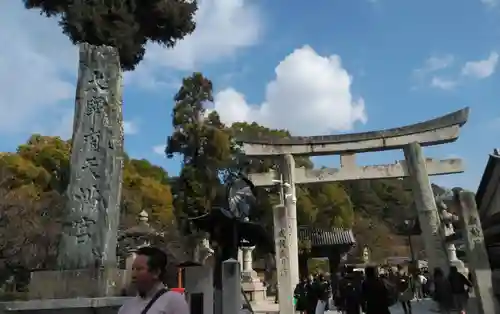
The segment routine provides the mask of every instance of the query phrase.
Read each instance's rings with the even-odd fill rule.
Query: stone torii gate
[[[280,183],[283,189],[283,203],[275,208],[274,221],[280,307],[280,313],[293,313],[293,303],[291,297],[295,286],[299,280],[295,184],[300,184],[368,179],[410,177],[419,220],[430,267],[448,268],[448,260],[446,252],[443,248],[444,236],[431,185],[428,176],[450,174],[463,172],[463,165],[460,159],[435,160],[423,157],[422,147],[455,142],[459,136],[460,128],[468,121],[469,107],[444,116],[416,124],[385,130],[359,133],[323,136],[276,138],[239,138],[245,155],[256,157],[280,157],[281,161],[279,170],[265,173],[250,174],[249,177],[256,186],[271,186]],[[357,166],[355,160],[356,153],[383,151],[404,149],[405,160],[387,165]],[[340,168],[308,169],[295,167],[294,156],[340,155]]]

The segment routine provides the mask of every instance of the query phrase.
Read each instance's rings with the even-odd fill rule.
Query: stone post
[[[285,206],[281,205],[274,206],[273,214],[274,228],[274,234],[276,250],[276,265],[278,288],[279,310],[280,313],[294,313],[293,296],[294,286],[292,286],[292,280],[290,255],[291,247],[290,249],[291,234],[287,222],[287,211]]]
[[[293,288],[299,283],[299,273],[298,250],[298,235],[297,216],[296,201],[297,203],[295,184],[295,162],[294,157],[290,154],[283,155],[282,176],[285,189],[284,202],[286,209],[286,216],[287,226],[290,236],[289,244],[290,248],[289,256],[290,262],[291,284]]]
[[[230,259],[223,262],[222,269],[222,314],[232,314],[239,313],[242,308],[241,282],[240,267],[238,261]]]
[[[423,154],[421,146],[416,142],[404,146],[404,152],[410,180],[418,215],[419,222],[421,227],[425,250],[428,258],[429,268],[431,271],[436,267],[440,267],[447,274],[449,267],[448,258],[444,243],[445,243],[444,232],[442,227],[433,192],[428,175],[426,167],[426,161]]]
[[[489,260],[484,240],[484,237],[475,199],[474,193],[462,190],[457,188],[453,190],[454,194],[454,201],[460,212],[460,218],[465,228],[464,234],[467,258],[469,263],[469,273],[471,273],[474,287],[474,292],[477,300],[478,310],[477,314],[481,314],[500,313],[500,307],[493,291],[492,276]]]
[[[184,278],[186,295],[186,299],[191,308],[196,308],[192,305],[197,301],[201,301],[203,308],[203,314],[214,314],[214,298],[213,275],[213,270],[211,265],[203,265],[201,266],[196,266],[186,267],[184,271]]]

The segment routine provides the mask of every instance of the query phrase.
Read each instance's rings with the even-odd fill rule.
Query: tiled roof
[[[311,241],[311,246],[317,246],[340,245],[351,245],[356,243],[355,238],[353,234],[352,230],[348,229],[334,228],[327,230],[312,228],[304,226],[300,226],[298,232],[298,237],[300,241]]]

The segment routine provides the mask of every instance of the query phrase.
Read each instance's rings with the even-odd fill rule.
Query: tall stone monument
[[[64,215],[57,262],[59,271],[47,273],[34,273],[32,281],[35,285],[38,281],[41,286],[30,286],[30,292],[41,298],[90,297],[111,295],[117,293],[120,273],[116,268],[117,229],[119,221],[123,160],[122,81],[122,73],[117,49],[110,47],[81,44],[79,54],[80,60],[77,85],[70,166],[70,180],[66,193],[66,209]],[[58,289],[44,289],[44,282],[57,281]]]

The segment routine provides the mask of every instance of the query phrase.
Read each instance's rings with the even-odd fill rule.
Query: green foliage
[[[168,175],[163,168],[152,164],[147,160],[143,159],[138,160],[130,160],[130,166],[136,171],[139,176],[151,178],[165,185],[169,184],[168,183]]]
[[[323,228],[334,227],[340,227],[349,228],[353,225],[354,215],[353,208],[351,200],[349,196],[342,185],[338,183],[328,183],[326,184],[321,184],[316,187],[309,188],[309,197],[314,200],[313,202],[317,212],[315,216],[316,225]]]
[[[0,279],[5,268],[18,267],[25,269],[51,268],[55,261],[58,235],[60,231],[60,224],[65,202],[64,194],[69,180],[70,142],[56,137],[33,135],[26,143],[19,146],[16,153],[0,153],[0,234],[5,236],[0,236]],[[124,166],[120,224],[123,231],[137,224],[137,214],[144,209],[150,214],[150,221],[157,230],[169,231],[175,228],[175,223],[170,186],[168,184],[168,175],[163,169],[144,160],[134,160],[126,156]]]
[[[61,0],[22,0],[28,9],[37,8],[48,17],[58,16],[64,34],[68,36],[74,44],[86,42],[95,45],[106,45],[118,48],[123,69],[132,70],[142,60],[145,52],[145,45],[149,41],[161,44],[172,48],[178,40],[193,32],[195,28],[194,15],[197,9],[197,1],[181,0],[87,0],[83,1]]]
[[[183,166],[176,184],[175,199],[175,206],[179,220],[184,220],[189,217],[195,217],[207,212],[211,209],[220,189],[220,174],[230,163],[233,152],[229,132],[221,122],[217,112],[211,112],[207,115],[205,104],[213,101],[212,90],[212,83],[200,73],[193,73],[193,75],[184,79],[182,85],[174,98],[175,103],[172,115],[172,124],[174,131],[168,139],[166,151],[167,157],[171,158],[175,155],[182,156]]]

